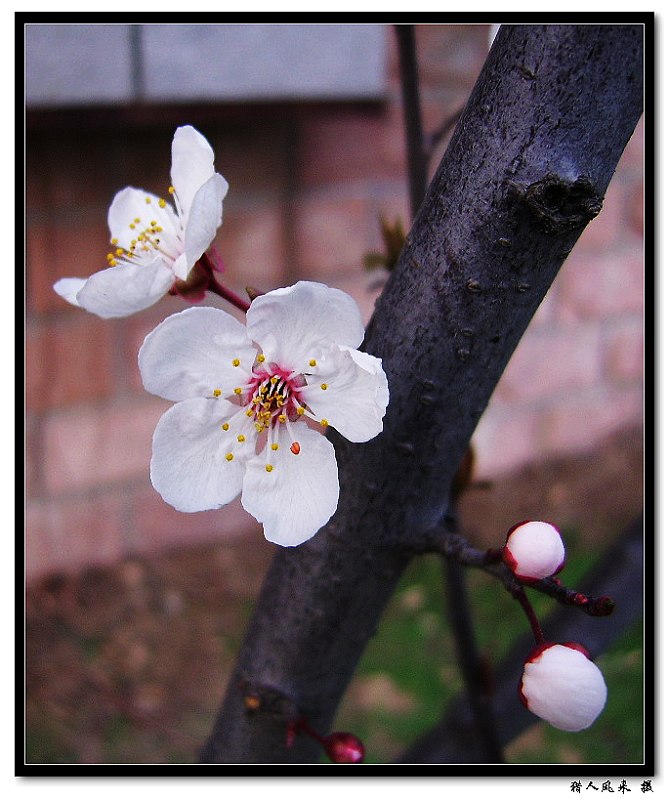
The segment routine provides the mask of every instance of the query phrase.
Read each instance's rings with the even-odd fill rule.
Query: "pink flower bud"
[[[323,738],[323,746],[326,754],[334,763],[359,763],[363,761],[365,756],[365,749],[363,743],[353,734],[346,732],[334,732]]]
[[[564,566],[565,550],[559,531],[550,523],[539,521],[528,521],[517,524],[508,531],[506,544],[502,554],[503,560],[518,579],[528,582],[532,582],[556,574]]]
[[[521,699],[529,710],[558,729],[574,732],[588,728],[600,714],[606,702],[607,690],[602,673],[589,657],[585,648],[576,643],[569,642],[564,644],[544,644],[534,649],[526,659],[519,689]]]

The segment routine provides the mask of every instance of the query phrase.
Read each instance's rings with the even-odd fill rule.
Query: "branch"
[[[575,613],[573,608],[559,608],[544,621],[543,628],[552,642],[578,641],[583,643],[593,657],[600,655],[618,639],[643,614],[643,522],[640,516],[625,532],[583,582],[585,589],[592,595],[614,595],[618,601],[615,612],[610,618],[603,620]],[[453,701],[440,723],[422,737],[399,759],[400,763],[490,763],[487,754],[483,749],[468,708],[469,700],[465,694]],[[531,636],[524,636],[515,644],[494,675],[493,681],[497,688],[492,704],[492,711],[502,745],[508,744],[530,725],[536,724],[539,720],[522,706],[518,698],[517,689],[524,659],[534,643]]]
[[[239,687],[243,682],[272,687],[293,702],[317,730],[329,730],[340,699],[418,540],[443,519],[448,506],[448,489],[487,402],[521,336],[567,255],[599,205],[624,147],[642,113],[642,26],[522,26],[504,26],[467,104],[370,323],[362,348],[382,358],[389,381],[391,399],[382,435],[365,444],[351,444],[334,434],[341,488],[338,512],[314,538],[297,548],[279,549],[269,570],[222,707],[200,758],[207,763],[308,763],[319,758],[318,743],[301,736],[290,749],[285,747],[285,720],[275,713],[248,713]]]

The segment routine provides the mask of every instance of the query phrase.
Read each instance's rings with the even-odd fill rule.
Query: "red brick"
[[[524,405],[538,400],[555,398],[569,394],[573,390],[594,385],[600,376],[599,344],[600,332],[596,325],[570,325],[566,326],[535,329],[528,329],[513,355],[495,391],[495,399],[508,405],[519,404]]]
[[[623,151],[622,155],[617,168],[617,172],[624,172],[631,171],[633,174],[640,175],[642,170],[645,144],[645,119],[643,115],[637,125],[634,132]]]
[[[625,223],[624,216],[624,205],[623,201],[624,193],[622,181],[614,176],[609,186],[604,199],[602,209],[596,218],[588,224],[578,241],[574,249],[583,252],[587,250],[598,250],[602,251],[606,248],[610,248],[624,233],[623,227]]]
[[[306,185],[334,184],[344,181],[373,179],[381,176],[394,175],[404,170],[404,147],[402,119],[393,107],[384,110],[368,112],[332,110],[304,117],[300,127],[300,156],[298,162],[298,180]]]
[[[448,88],[471,89],[481,70],[488,53],[489,25],[417,25],[415,30],[417,55],[421,82],[428,86],[436,85]]]
[[[611,323],[604,334],[603,349],[603,362],[605,375],[613,382],[620,382],[641,381],[643,377],[644,363],[644,335],[643,318],[620,319]]]
[[[243,293],[245,286],[253,286],[264,291],[280,286],[283,282],[285,253],[284,234],[285,221],[282,217],[281,204],[277,202],[273,206],[267,203],[246,212],[232,210],[225,212],[223,225],[220,230],[216,245],[225,265],[225,271],[220,277],[220,281],[238,293]]]
[[[519,408],[507,410],[491,403],[479,423],[472,440],[476,456],[476,465],[475,472],[476,478],[487,478],[521,466],[537,459],[539,452],[539,418],[532,410]]]
[[[295,226],[297,252],[295,269],[301,278],[314,278],[335,272],[354,273],[362,268],[365,253],[373,248],[372,229],[370,223],[370,206],[366,199],[348,196],[342,192],[331,192],[324,195],[306,197],[297,204]]]
[[[182,513],[168,505],[151,486],[138,492],[132,500],[131,509],[131,520],[125,545],[128,552],[146,554],[156,553],[168,548],[189,546],[197,544],[235,539],[251,533],[263,541],[262,527],[256,520],[243,510],[239,498],[220,509],[193,513]]]
[[[150,400],[94,409],[87,409],[50,416],[45,422],[44,439],[44,468],[46,487],[52,493],[61,493],[103,486],[107,484],[133,480],[148,483],[152,435],[161,413],[172,404],[152,397]]]
[[[629,248],[599,255],[574,250],[561,269],[559,277],[559,305],[558,316],[561,321],[570,323],[579,319],[602,318],[626,312],[642,312],[644,303],[643,288],[644,282],[643,255],[639,247]]]
[[[645,217],[644,200],[644,182],[640,179],[636,181],[627,189],[625,202],[626,226],[628,231],[635,236],[644,236]]]
[[[38,313],[56,312],[84,314],[57,295],[53,289],[53,284],[59,279],[65,277],[87,277],[94,272],[107,267],[106,255],[109,251],[109,235],[105,214],[98,217],[82,219],[79,224],[56,223],[54,219],[29,225],[27,229],[27,292],[28,310]]]
[[[41,324],[28,326],[26,342],[26,398],[27,408],[36,411],[101,399],[113,393],[112,376],[112,361],[113,355],[112,328],[108,323],[80,310],[77,315],[60,320],[50,325]]]
[[[615,389],[600,388],[566,398],[556,406],[545,411],[542,421],[542,440],[544,453],[549,454],[584,451],[593,446],[600,440],[618,430],[631,425],[640,425],[643,417],[643,393],[641,387]]]
[[[65,499],[55,502],[29,502],[26,511],[26,576],[29,581],[55,570],[74,572],[83,567],[93,565],[108,565],[118,560],[123,554],[122,538],[124,503],[123,498],[118,495],[107,494],[98,497]]]

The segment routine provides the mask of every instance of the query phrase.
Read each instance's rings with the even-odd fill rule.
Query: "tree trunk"
[[[227,695],[201,759],[207,763],[306,763],[318,760],[319,746],[307,736],[298,735],[292,748],[285,747],[286,714],[304,713],[316,730],[326,732],[363,651],[411,555],[423,547],[426,536],[448,511],[449,486],[481,415],[513,351],[554,278],[587,223],[598,213],[610,178],[642,112],[643,26],[503,26],[460,120],[370,322],[362,349],[381,357],[388,377],[391,397],[382,435],[366,444],[351,444],[334,434],[342,493],[336,515],[313,539],[297,548],[279,550],[266,577]]]

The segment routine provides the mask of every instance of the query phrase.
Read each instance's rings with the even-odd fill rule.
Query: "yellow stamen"
[[[223,423],[221,427],[225,431],[229,430],[229,423],[225,422],[227,423]]]
[[[326,419],[322,419],[320,422],[320,423],[323,427],[327,427],[329,424],[328,420]]]
[[[273,466],[271,464],[267,464],[265,468],[268,473],[272,471],[273,470]]]
[[[232,365],[235,367],[237,367],[241,364],[240,359],[236,358],[234,360],[233,358]]]
[[[301,416],[305,414],[305,409],[302,407],[298,407],[297,410],[297,414]]]
[[[287,418],[285,414],[280,414],[278,417],[279,422],[281,423],[285,423]]]
[[[166,202],[164,199],[160,198],[159,201],[159,205],[161,208],[165,208],[166,206]]]
[[[225,457],[227,461],[231,461],[234,459],[234,455],[232,453],[228,453]]]
[[[271,449],[274,451],[275,451],[279,449],[279,447],[278,443],[274,443],[271,445]]]
[[[168,191],[170,194],[174,194],[175,192],[175,188],[172,186],[171,185],[168,189]]]
[[[235,387],[237,388],[234,388],[234,393],[238,395],[241,395],[242,391],[243,390],[239,387]]]
[[[315,367],[317,363],[315,359],[311,359],[309,362],[309,364],[311,367]]]
[[[221,390],[219,389],[215,389],[213,392],[214,397],[219,397],[221,394]]]
[[[266,358],[264,355],[265,354],[259,354],[257,357],[258,362],[262,363],[263,362],[267,359]]]
[[[320,387],[322,390],[326,390],[328,387],[329,386],[325,383],[322,383],[320,386]]]
[[[238,442],[242,443],[243,442],[247,439],[246,438],[244,435],[240,434],[237,438]]]

